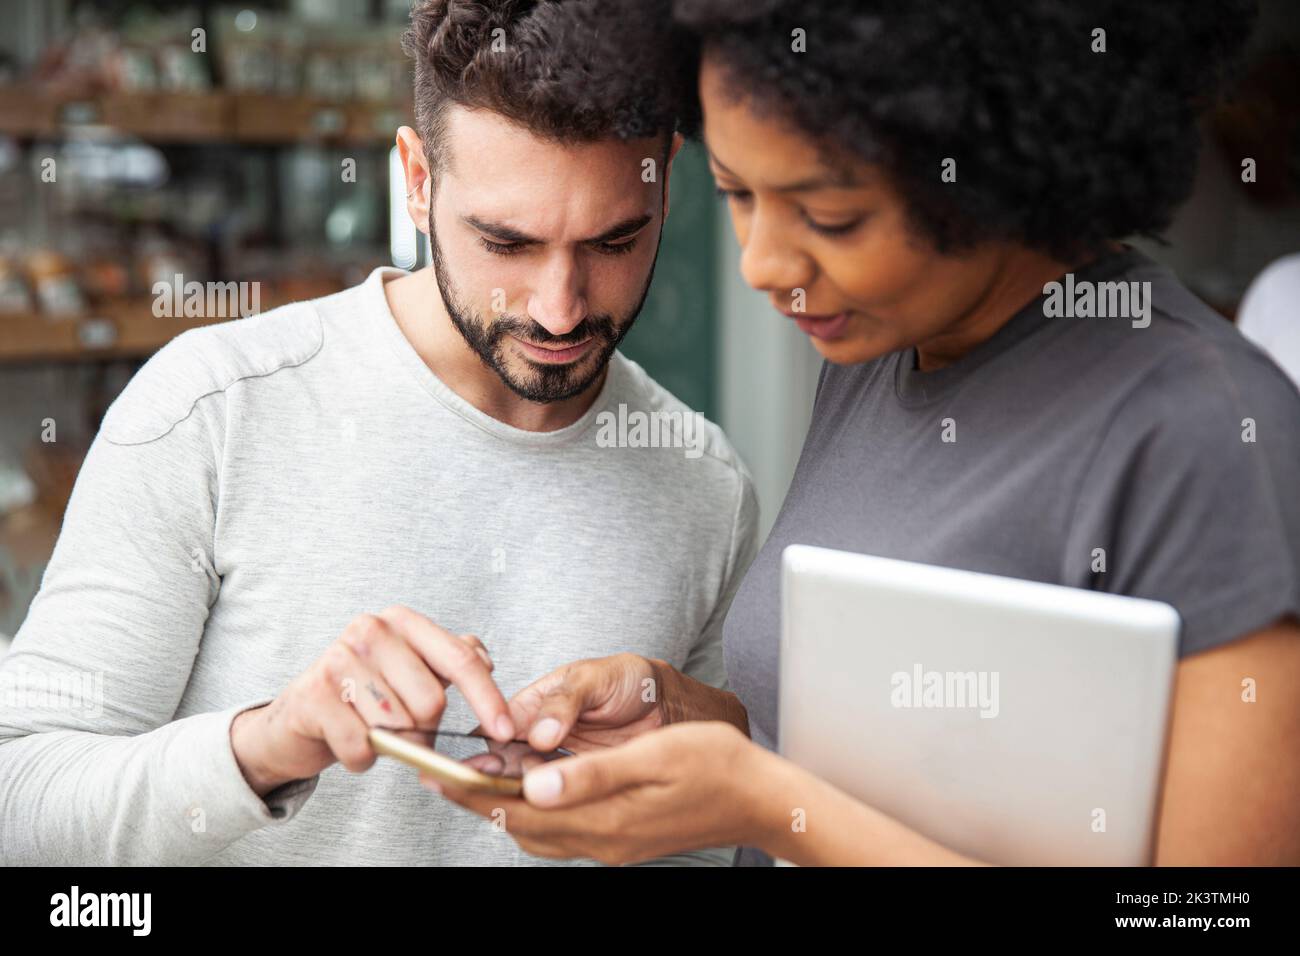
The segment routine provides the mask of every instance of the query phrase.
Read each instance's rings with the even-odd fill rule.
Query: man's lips
[[[787,317],[793,319],[798,327],[806,334],[815,338],[826,340],[832,340],[842,337],[848,327],[850,315],[847,311],[834,314],[818,315],[803,313],[793,313],[782,311]]]
[[[593,337],[575,345],[557,348],[543,346],[513,337],[528,357],[534,361],[546,364],[567,364],[575,361],[587,353],[595,341]]]

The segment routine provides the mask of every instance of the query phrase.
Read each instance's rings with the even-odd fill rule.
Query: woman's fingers
[[[585,676],[582,668],[574,668],[540,700],[531,724],[527,729],[527,740],[534,749],[548,752],[559,746],[572,730],[582,712],[592,706],[591,697],[593,683],[589,675]]]
[[[598,712],[615,727],[624,719],[631,720],[640,717],[637,699],[638,685],[625,679],[632,655],[615,655],[610,657],[580,661],[563,667],[531,684],[512,699],[511,706],[517,725],[535,749],[549,751],[561,745],[582,718],[592,719],[592,712]]]
[[[507,761],[502,755],[497,753],[488,752],[474,755],[460,761],[465,765],[486,774],[497,776],[503,773],[507,766]]]
[[[610,838],[594,832],[590,808],[581,807],[569,809],[539,809],[520,799],[478,792],[439,782],[429,775],[422,773],[420,780],[426,787],[468,810],[486,818],[503,820],[506,832],[530,855],[553,858],[600,857],[603,847],[608,846]]]
[[[567,807],[602,799],[628,787],[643,783],[647,779],[644,748],[635,741],[626,745],[550,762],[530,770],[524,775],[523,790],[525,799],[534,806],[549,809]]]
[[[539,678],[515,694],[508,702],[516,727],[520,733],[526,734],[536,722],[543,702],[552,689],[562,682],[566,673],[573,665],[566,665]]]

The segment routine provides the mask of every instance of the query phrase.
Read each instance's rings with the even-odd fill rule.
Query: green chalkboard
[[[714,243],[715,221],[719,208],[702,148],[696,143],[686,143],[674,161],[670,184],[670,206],[652,287],[640,317],[620,348],[626,356],[642,365],[655,380],[689,406],[716,421],[718,400],[716,353],[717,344],[716,253]]]

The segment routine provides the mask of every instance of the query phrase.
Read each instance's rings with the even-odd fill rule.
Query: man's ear
[[[663,216],[666,221],[669,209],[669,187],[672,162],[684,143],[684,137],[679,133],[674,133],[671,142],[663,175],[664,188],[663,193]]]
[[[432,188],[432,176],[421,140],[416,132],[409,126],[402,126],[397,131],[396,144],[404,173],[407,192],[406,203],[408,214],[419,231],[427,236]]]

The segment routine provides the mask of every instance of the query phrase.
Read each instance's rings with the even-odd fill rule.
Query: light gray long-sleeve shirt
[[[403,603],[453,631],[478,634],[493,654],[495,679],[507,697],[565,662],[626,651],[664,659],[696,678],[721,687],[724,681],[720,636],[723,615],[754,550],[757,507],[751,481],[719,429],[696,419],[633,363],[616,353],[593,407],[571,426],[544,434],[520,431],[480,412],[444,385],[417,356],[388,309],[381,282],[401,273],[383,268],[344,293],[180,335],[146,364],[109,410],[81,470],[42,586],[0,669],[0,864],[508,864],[532,861],[505,832],[420,787],[415,770],[384,757],[362,775],[336,766],[260,798],[247,786],[232,752],[228,728],[237,712],[270,700],[318,657],[355,615]],[[478,722],[454,689],[442,727],[465,731]],[[730,862],[730,852],[702,851],[690,861]]]

